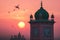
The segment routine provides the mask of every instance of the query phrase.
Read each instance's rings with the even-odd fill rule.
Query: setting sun
[[[23,22],[19,22],[18,25],[19,28],[24,28],[25,27],[25,23]]]

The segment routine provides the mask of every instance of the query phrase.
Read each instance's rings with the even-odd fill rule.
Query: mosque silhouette
[[[18,35],[12,35],[10,39],[11,40],[27,40],[23,37],[25,36],[23,34],[22,37],[19,31]]]
[[[33,15],[31,13],[30,18],[30,22],[29,20],[30,26],[30,40],[54,40],[54,23],[55,23],[54,19],[54,15],[52,13],[50,21],[49,19],[49,15],[47,11],[43,8],[42,1],[41,2],[41,6],[39,10],[38,8],[38,10],[35,14],[35,16],[34,14],[35,19],[33,19]],[[11,36],[11,40],[25,40],[24,36],[21,37],[19,33],[18,35],[18,39],[15,35],[14,38]]]

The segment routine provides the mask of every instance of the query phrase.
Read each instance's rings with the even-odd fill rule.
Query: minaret
[[[19,31],[18,35],[18,39],[20,40],[21,39],[21,35]]]
[[[35,16],[34,14],[35,20],[31,20],[34,18],[32,17],[34,16],[30,15],[30,22],[29,20],[30,26],[30,40],[54,40],[54,23],[55,23],[54,19],[54,15],[51,15],[51,20],[49,20],[49,13],[42,7],[43,5],[42,4],[42,0],[41,3],[41,8],[37,10],[39,11],[36,11]]]

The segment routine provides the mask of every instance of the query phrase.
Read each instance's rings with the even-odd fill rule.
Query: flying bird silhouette
[[[15,8],[20,9],[18,4],[17,6],[16,4]]]

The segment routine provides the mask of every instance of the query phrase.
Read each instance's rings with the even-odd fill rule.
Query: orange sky
[[[29,27],[29,24],[28,21],[29,21],[29,16],[30,14],[33,14],[34,16],[35,12],[39,9],[41,4],[40,3],[41,3],[41,0],[0,0],[0,31],[1,32],[0,35],[3,33],[4,34],[4,33],[7,34],[8,33],[8,35],[11,35],[11,34],[17,34],[19,31],[26,36],[26,35],[29,36],[29,31],[30,29],[29,29],[30,27]],[[49,13],[50,17],[52,13],[54,14],[55,17],[55,21],[56,21],[55,25],[54,25],[54,35],[55,35],[55,37],[60,37],[60,33],[59,30],[60,30],[60,26],[59,23],[60,23],[60,18],[59,18],[60,17],[60,0],[42,0],[43,1],[43,7],[44,7],[44,9],[46,9],[48,12]],[[26,23],[26,25],[24,29],[19,29],[17,25],[18,24],[18,22],[23,21]],[[15,9],[15,5],[19,5],[20,9],[18,10],[18,9]],[[10,11],[10,13],[7,12]],[[13,11],[15,9],[15,11]],[[27,31],[28,30],[28,31]],[[27,34],[28,34],[28,35]]]

